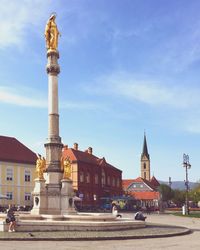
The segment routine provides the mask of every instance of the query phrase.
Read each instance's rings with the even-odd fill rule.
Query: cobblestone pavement
[[[98,241],[42,241],[38,242],[20,241],[0,241],[0,250],[16,250],[18,249],[23,250],[28,249],[33,250],[37,249],[38,250],[46,249],[51,250],[55,250],[56,248],[59,250],[64,250],[68,249],[72,250],[76,249],[83,250],[81,249],[94,250],[106,250],[104,249],[113,250],[125,250],[129,249],[154,250],[160,249],[169,250],[182,250],[186,249],[193,250],[200,250],[200,219],[177,217],[179,216],[153,214],[148,216],[147,222],[164,224],[180,226],[185,226],[195,231],[192,234],[167,238],[138,239],[128,240],[120,240]],[[123,217],[128,217],[133,216],[130,214],[124,214]]]

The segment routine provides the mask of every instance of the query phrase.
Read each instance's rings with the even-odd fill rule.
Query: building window
[[[12,200],[13,199],[13,195],[12,192],[7,192],[7,196],[8,200]]]
[[[13,169],[9,168],[7,168],[6,173],[6,180],[8,181],[12,181],[13,179]]]
[[[31,194],[29,193],[25,193],[25,201],[30,201],[31,197]]]
[[[30,182],[30,177],[31,173],[30,175],[30,170],[25,170],[25,182]]]
[[[119,178],[117,178],[116,182],[116,186],[119,187]]]
[[[102,171],[102,186],[105,186],[105,173],[106,172]]]
[[[110,185],[110,176],[108,176],[107,179],[107,184]]]
[[[86,174],[86,183],[89,183],[90,181],[90,173],[88,171]]]
[[[80,182],[84,182],[84,176],[83,172],[80,172]]]
[[[112,181],[112,185],[114,188],[115,184],[115,178],[113,176]]]
[[[85,196],[85,198],[87,201],[90,200],[90,196],[89,193],[86,193]]]
[[[144,179],[146,179],[146,172],[144,172]]]
[[[98,174],[95,174],[95,184],[98,184]]]

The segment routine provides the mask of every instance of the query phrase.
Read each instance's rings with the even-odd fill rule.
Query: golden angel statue
[[[61,170],[63,170],[63,179],[70,179],[71,177],[72,170],[71,165],[70,159],[68,156],[65,160],[64,157],[61,157]]]
[[[38,179],[44,179],[44,178],[43,174],[46,169],[46,161],[44,157],[42,157],[39,153],[37,156],[38,158],[36,162],[36,171]]]
[[[45,29],[45,34],[46,44],[47,50],[52,50],[56,51],[58,46],[58,37],[60,34],[57,28],[57,26],[55,22],[56,16],[55,12],[54,14],[53,12],[47,22]]]

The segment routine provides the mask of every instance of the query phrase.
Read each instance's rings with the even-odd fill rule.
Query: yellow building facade
[[[33,190],[34,186],[34,179],[36,178],[35,167],[36,154],[33,152],[14,138],[8,137],[4,137],[0,136],[0,193],[1,197],[7,196],[7,199],[1,198],[0,201],[0,206],[6,206],[10,204],[17,206],[32,206],[32,198],[31,194]],[[1,152],[2,142],[2,140],[4,147]]]

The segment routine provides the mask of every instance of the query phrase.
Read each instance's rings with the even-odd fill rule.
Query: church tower
[[[142,178],[148,180],[149,182],[151,177],[150,174],[150,157],[148,153],[148,151],[146,139],[146,134],[144,134],[143,150],[141,156],[141,176]]]

